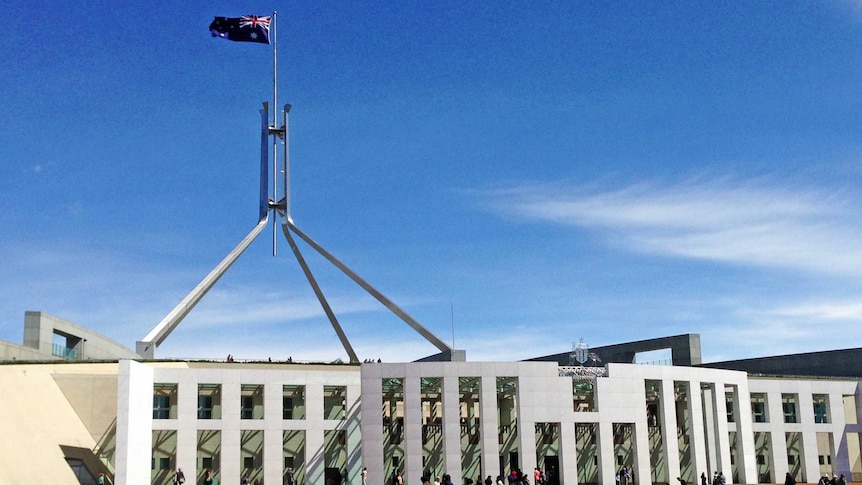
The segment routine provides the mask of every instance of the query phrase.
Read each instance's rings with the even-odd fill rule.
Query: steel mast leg
[[[442,352],[450,355],[453,353],[453,349],[437,337],[385,296],[365,281],[357,274],[349,268],[316,242],[300,230],[296,226],[292,221],[288,219],[287,224],[289,228],[331,263],[339,269],[372,296]]]
[[[299,250],[286,225],[282,225],[282,229],[293,252],[320,303],[350,359],[350,363],[358,363],[359,359],[351,345],[319,286]]]
[[[155,327],[142,341],[138,341],[136,345],[136,352],[144,358],[149,359],[155,358],[155,350],[169,335],[238,258],[266,227],[268,220],[268,215],[263,218],[239,244]]]

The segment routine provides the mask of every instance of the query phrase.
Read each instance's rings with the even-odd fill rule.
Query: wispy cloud
[[[325,318],[324,312],[319,302],[313,297],[291,295],[282,292],[262,291],[258,288],[242,287],[243,288],[232,287],[224,290],[214,290],[207,295],[207,300],[189,321],[191,327],[200,328],[230,325],[263,325],[287,321],[298,321],[313,318]],[[337,310],[337,315],[346,315],[358,313],[383,311],[382,307],[374,300],[364,297],[337,297],[326,298],[331,307]]]
[[[843,192],[830,192],[820,189],[775,186],[766,181],[745,182],[730,180],[714,181],[698,179],[673,185],[642,184],[609,190],[598,190],[594,188],[535,185],[485,192],[492,210],[530,220],[604,231],[616,243],[631,251],[759,266],[781,267],[830,274],[857,275],[862,269],[862,235],[856,205]]]
[[[772,314],[781,317],[795,318],[816,320],[834,322],[851,320],[852,321],[858,321],[862,320],[862,301],[856,301],[852,302],[826,302],[804,303],[796,305],[776,308],[771,311]]]

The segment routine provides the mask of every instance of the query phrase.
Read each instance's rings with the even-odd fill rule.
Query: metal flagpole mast
[[[277,75],[277,11],[273,11],[271,26],[271,37],[273,48],[273,106],[272,127],[278,128]],[[272,171],[273,177],[272,182],[273,198],[273,202],[278,202],[277,177],[278,165],[277,146],[279,137],[273,135],[273,149],[272,158],[273,162]],[[276,218],[273,218],[273,256],[277,256],[277,235]]]

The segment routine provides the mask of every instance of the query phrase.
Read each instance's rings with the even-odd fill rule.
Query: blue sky
[[[211,38],[207,28],[213,17],[277,12],[279,103],[291,102],[292,216],[297,225],[442,339],[463,348],[472,361],[521,359],[569,350],[581,338],[593,346],[686,333],[700,333],[705,361],[862,346],[862,46],[862,5],[858,2],[293,2],[276,5],[259,2],[89,2],[77,4],[17,0],[6,8],[7,27],[0,31],[0,226],[0,339],[22,343],[24,311],[42,310],[94,329],[132,348],[253,228],[257,217],[260,103],[272,99],[272,51],[266,46]],[[272,257],[272,231],[267,229],[157,351],[159,357],[219,357],[327,360],[347,357],[284,240]],[[302,245],[305,256],[361,359],[414,360],[437,351],[313,251]]]

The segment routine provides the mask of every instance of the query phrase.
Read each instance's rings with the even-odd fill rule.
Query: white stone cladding
[[[459,377],[480,378],[481,435],[479,444],[483,476],[498,474],[499,445],[496,400],[496,378],[517,377],[517,419],[518,433],[519,468],[528,472],[537,466],[537,444],[532,431],[537,422],[559,425],[559,483],[578,485],[578,458],[575,443],[576,423],[596,424],[598,484],[614,485],[618,462],[614,440],[614,425],[630,425],[633,481],[636,485],[653,483],[650,450],[650,433],[661,432],[661,459],[671,480],[680,473],[681,461],[677,440],[675,384],[689,389],[685,412],[690,421],[689,466],[696,476],[722,471],[730,484],[732,466],[738,471],[739,483],[758,483],[758,472],[754,433],[769,433],[773,444],[770,458],[772,483],[781,482],[788,469],[784,433],[800,433],[804,450],[803,480],[814,483],[819,475],[817,433],[830,433],[835,444],[832,469],[850,478],[851,462],[859,460],[859,449],[847,445],[847,433],[860,433],[859,383],[853,380],[750,377],[745,372],[694,367],[621,364],[606,364],[606,376],[595,379],[595,412],[576,412],[573,405],[571,377],[560,376],[558,365],[552,362],[461,362],[367,363],[360,366],[336,365],[307,365],[144,363],[121,361],[119,381],[116,478],[117,485],[149,483],[151,446],[148,442],[154,430],[177,430],[176,461],[189,476],[196,477],[197,430],[207,429],[221,430],[221,483],[240,483],[239,445],[242,429],[263,430],[264,446],[263,480],[265,484],[282,483],[283,469],[282,433],[286,430],[305,430],[307,484],[324,485],[323,444],[326,430],[347,430],[347,484],[360,485],[361,468],[368,467],[368,485],[389,484],[384,474],[384,429],[381,409],[383,379],[402,378],[404,397],[404,483],[414,485],[423,474],[420,379],[442,377],[443,459],[454,484],[462,484]],[[176,383],[178,387],[178,418],[152,420],[153,383]],[[199,383],[222,384],[222,419],[197,419],[197,387]],[[240,388],[244,384],[264,385],[264,419],[240,420]],[[306,385],[306,417],[300,420],[282,420],[282,385]],[[347,419],[329,420],[323,417],[323,389],[326,384],[347,387]],[[661,427],[649,427],[645,383],[658,385]],[[750,398],[752,392],[767,395],[769,421],[753,423]],[[781,405],[782,394],[798,395],[799,423],[784,423]],[[812,395],[829,396],[828,423],[814,423]],[[735,419],[728,423],[725,390],[733,391],[732,412]],[[737,445],[732,465],[729,433],[735,433]],[[854,396],[855,408],[845,412],[845,396]]]

